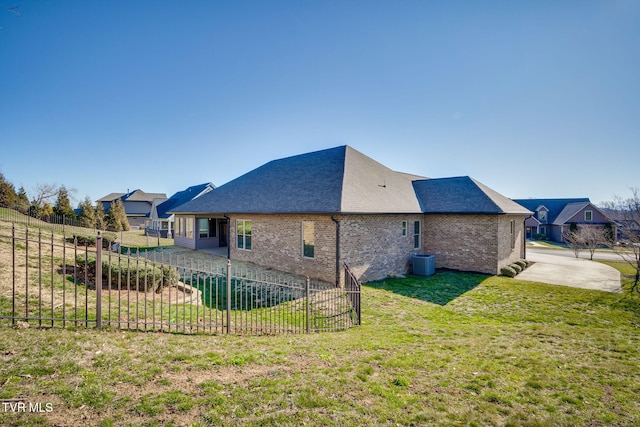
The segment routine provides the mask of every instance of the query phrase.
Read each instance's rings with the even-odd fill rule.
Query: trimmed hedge
[[[514,278],[517,274],[516,270],[510,266],[503,266],[500,271],[501,275],[509,277]]]

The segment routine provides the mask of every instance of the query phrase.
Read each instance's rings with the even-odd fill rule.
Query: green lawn
[[[0,336],[0,399],[19,399],[52,404],[52,412],[16,414],[0,411],[0,425],[160,425],[361,426],[368,425],[587,426],[640,426],[640,299],[631,293],[614,294],[526,282],[500,277],[440,271],[433,277],[384,280],[363,286],[363,326],[339,333],[253,337],[235,336],[196,336],[108,331],[13,329],[3,327]]]

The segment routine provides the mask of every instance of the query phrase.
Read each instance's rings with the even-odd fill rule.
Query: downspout
[[[335,218],[335,214],[331,214],[331,220],[336,223],[336,242],[335,255],[336,253],[335,282],[336,286],[339,286],[340,278],[340,222]]]
[[[227,214],[223,214],[223,218],[227,219],[227,259],[230,259],[230,255],[231,237],[231,222],[230,218]]]
[[[523,241],[523,259],[526,259],[526,222],[529,218],[533,217],[533,214],[532,214],[527,217],[524,218],[523,223],[524,238]]]

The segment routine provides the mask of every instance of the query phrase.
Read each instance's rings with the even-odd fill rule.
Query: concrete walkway
[[[612,292],[621,292],[621,280],[619,271],[609,266],[597,262],[579,258],[572,258],[559,255],[536,253],[527,251],[527,260],[535,263],[517,275],[517,279],[552,284]]]

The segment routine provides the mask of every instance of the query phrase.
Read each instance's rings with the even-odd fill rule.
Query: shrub
[[[503,266],[500,271],[501,275],[513,278],[514,277],[518,274],[517,273],[515,269],[514,269],[510,266]]]
[[[520,266],[523,271],[528,265],[527,261],[523,259],[520,259],[514,262],[514,264],[516,264]]]
[[[176,268],[154,264],[118,262],[118,257],[115,257],[110,260],[103,260],[102,265],[102,281],[103,285],[108,284],[108,280],[111,276],[111,288],[127,289],[141,291],[145,292],[150,291],[161,292],[162,288],[174,285],[178,282],[179,278],[178,272]],[[84,279],[84,270],[86,269],[87,276],[90,280],[95,282],[96,268],[96,263],[95,256],[85,260],[85,254],[77,255],[76,264],[82,272],[80,279]]]
[[[523,269],[520,265],[516,263],[513,263],[509,265],[509,266],[516,271],[516,274],[520,273]]]
[[[77,240],[77,244],[80,246],[95,246],[96,242],[96,237],[94,236],[90,236],[76,235],[71,237],[66,238],[67,243],[68,242],[73,243]]]

